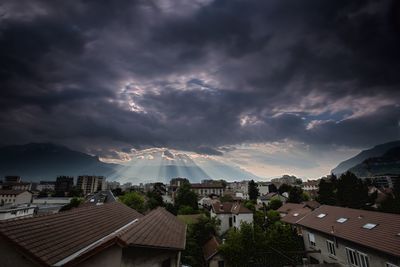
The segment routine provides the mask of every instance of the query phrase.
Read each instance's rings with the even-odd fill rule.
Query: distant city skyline
[[[278,177],[285,174],[314,179],[327,175],[340,162],[376,145],[400,139],[400,1],[309,1],[302,3],[295,1],[216,0],[116,1],[23,1],[3,0],[0,7],[0,146],[33,142],[49,142],[66,145],[72,149],[99,156],[105,162],[121,162],[136,158],[152,149],[165,149],[174,153],[185,153],[197,161],[205,157],[245,170],[263,178]]]

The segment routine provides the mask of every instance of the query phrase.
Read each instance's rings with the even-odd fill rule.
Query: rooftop
[[[193,183],[192,185],[191,183],[191,188],[221,188],[222,190],[223,186],[221,183],[209,183],[203,184],[197,183]]]
[[[218,251],[219,243],[215,236],[211,236],[213,237],[207,241],[203,247],[203,255],[205,260],[207,261],[211,258],[218,253]]]
[[[77,208],[70,211],[54,214],[25,219],[10,220],[0,223],[0,235],[18,247],[23,254],[38,264],[43,266],[62,265],[75,254],[74,258],[82,258],[86,255],[92,255],[95,250],[105,245],[117,243],[123,246],[155,246],[165,248],[181,249],[185,246],[182,242],[185,238],[184,225],[173,216],[163,209],[157,209],[145,216],[118,202],[107,204]],[[165,233],[160,233],[163,228]]]
[[[0,190],[0,195],[18,195],[22,193],[28,191],[26,190]]]
[[[252,213],[252,211],[245,207],[242,203],[236,202],[227,202],[219,203],[221,202],[216,202],[212,204],[212,210],[217,214],[237,214]]]
[[[400,215],[371,211],[362,210],[323,205],[310,213],[301,220],[297,222],[298,225],[344,239],[399,257],[400,255]]]

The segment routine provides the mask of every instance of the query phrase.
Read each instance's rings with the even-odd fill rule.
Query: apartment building
[[[238,202],[223,202],[225,203],[218,202],[214,202],[212,206],[210,213],[211,217],[217,217],[221,222],[219,230],[219,234],[223,234],[228,230],[233,227],[240,229],[240,225],[242,222],[253,223],[253,215],[252,211],[246,208],[242,203]]]
[[[305,247],[308,252],[307,256],[311,264],[335,263],[341,266],[378,267],[396,267],[400,266],[400,215],[331,206],[323,205],[313,211],[300,214],[299,210],[292,213],[288,213],[283,220],[298,227],[303,237]]]
[[[223,196],[225,191],[225,189],[221,183],[216,182],[214,183],[195,183],[191,184],[191,190],[193,191],[200,196],[207,196],[212,194],[220,196]]]
[[[1,205],[5,205],[9,204],[16,205],[31,203],[32,199],[32,194],[30,191],[22,190],[0,190],[0,203]]]
[[[99,191],[105,190],[106,188],[106,178],[102,176],[90,176],[87,175],[83,176],[78,176],[77,183],[77,188],[82,189],[85,195]]]

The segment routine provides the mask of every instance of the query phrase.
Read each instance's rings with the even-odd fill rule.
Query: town
[[[6,176],[0,183],[1,252],[4,266],[22,266],[36,264],[43,266],[148,266],[223,266],[302,266],[310,264],[324,266],[341,266],[350,263],[356,266],[398,266],[400,258],[400,209],[400,175],[381,175],[362,180],[349,172],[338,177],[332,175],[316,180],[303,181],[293,176],[285,175],[267,182],[248,180],[229,182],[222,180],[204,180],[200,183],[190,183],[187,178],[172,178],[169,184],[153,183],[134,185],[130,183],[121,184],[116,181],[107,181],[106,177],[85,175],[76,177],[58,176],[55,181],[25,182],[18,176]]]

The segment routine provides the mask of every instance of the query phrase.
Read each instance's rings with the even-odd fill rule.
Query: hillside
[[[380,157],[373,157],[365,160],[361,163],[357,165],[349,170],[359,177],[366,177],[371,175],[394,174],[400,174],[400,146],[390,149]]]
[[[400,147],[400,141],[392,141],[394,142],[390,142],[383,144],[378,145],[370,149],[361,152],[355,156],[347,160],[342,162],[336,167],[331,171],[336,175],[340,175],[342,173],[343,173],[370,158],[374,158],[379,157],[386,153],[386,152],[392,148],[399,147]]]

